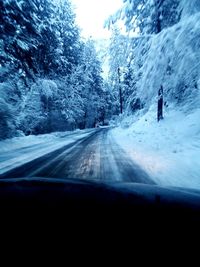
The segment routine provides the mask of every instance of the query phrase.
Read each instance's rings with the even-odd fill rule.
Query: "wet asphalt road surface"
[[[82,139],[36,159],[1,175],[0,178],[12,178],[35,177],[55,178],[64,179],[81,179],[101,181],[105,182],[110,181],[131,182],[135,183],[154,184],[154,183],[144,171],[130,159],[123,149],[114,141],[110,130],[105,128],[106,129],[99,129]]]

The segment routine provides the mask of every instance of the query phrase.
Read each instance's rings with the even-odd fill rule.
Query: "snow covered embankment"
[[[113,136],[116,140],[132,158],[139,165],[151,176],[154,181],[160,185],[169,186],[175,186],[200,189],[200,81],[200,8],[198,0],[194,6],[187,1],[184,1],[182,16],[180,22],[173,26],[165,29],[160,33],[152,36],[147,40],[143,37],[141,43],[135,50],[136,60],[142,62],[142,66],[139,70],[140,78],[137,83],[137,97],[140,98],[145,105],[145,110],[141,110],[140,115],[125,117],[120,127],[113,130]],[[164,91],[164,100],[166,104],[164,108],[164,115],[165,119],[158,124],[156,120],[157,106],[157,98],[158,90],[162,84]],[[147,52],[142,53],[143,50]],[[126,125],[130,126],[128,129]]]
[[[193,113],[186,115],[179,111],[168,111],[165,115],[165,119],[159,123],[155,120],[156,109],[152,108],[149,112],[128,128],[116,128],[111,132],[116,141],[138,165],[142,167],[158,185],[165,186],[173,186],[200,189],[200,125],[199,121],[200,115],[200,109],[196,109]]]

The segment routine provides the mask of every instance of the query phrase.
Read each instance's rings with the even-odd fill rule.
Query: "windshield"
[[[133,183],[200,189],[200,12],[200,0],[131,0],[127,1],[115,0],[0,0],[0,178],[28,178],[32,177]]]

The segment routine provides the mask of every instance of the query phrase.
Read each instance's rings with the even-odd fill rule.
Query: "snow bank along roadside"
[[[143,116],[137,121],[132,124],[129,128],[119,127],[112,130],[113,137],[116,141],[128,154],[131,158],[147,172],[158,185],[183,187],[200,189],[200,126],[199,122],[200,114],[200,108],[195,110],[189,114],[185,114],[180,111],[171,110],[165,113],[165,119],[159,123],[155,120],[156,108],[151,108],[148,113]],[[126,119],[126,124],[131,124],[132,117]]]
[[[1,141],[0,144],[1,149],[0,152],[0,174],[4,173],[23,164],[31,161],[35,159],[53,151],[80,139],[86,137],[94,131],[94,129],[91,129],[82,131],[79,130],[72,132],[55,133],[35,136],[18,137]]]
[[[200,189],[200,125],[199,121],[200,115],[200,56],[199,49],[200,23],[199,0],[191,1],[182,0],[183,10],[180,22],[171,27],[166,28],[159,33],[142,39],[135,52],[136,56],[136,62],[142,63],[140,68],[132,68],[138,73],[137,90],[137,96],[145,105],[145,109],[141,110],[139,114],[128,117],[124,116],[121,126],[112,131],[113,137],[131,157],[140,166],[151,176],[154,181],[160,185],[166,186],[175,186]],[[162,84],[164,91],[164,100],[166,104],[164,108],[164,113],[165,119],[158,124],[156,120],[157,107],[156,102],[158,90]],[[146,52],[142,53],[145,47]]]

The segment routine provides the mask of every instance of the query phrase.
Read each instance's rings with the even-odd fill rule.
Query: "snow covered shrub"
[[[0,84],[0,139],[10,138],[10,137],[14,136],[15,132],[15,122],[17,115],[17,111],[16,113],[17,107],[18,97],[17,95],[16,88],[11,82],[9,83],[3,82],[1,83]]]
[[[9,138],[13,136],[14,134],[14,123],[13,116],[14,118],[12,111],[9,106],[4,100],[0,98],[0,140],[3,139]]]
[[[31,87],[24,100],[23,108],[21,112],[20,125],[20,129],[24,131],[26,135],[27,134],[36,134],[50,132],[50,121],[49,116],[51,115],[51,111],[53,107],[53,99],[57,92],[57,86],[55,82],[48,80],[38,79]]]

